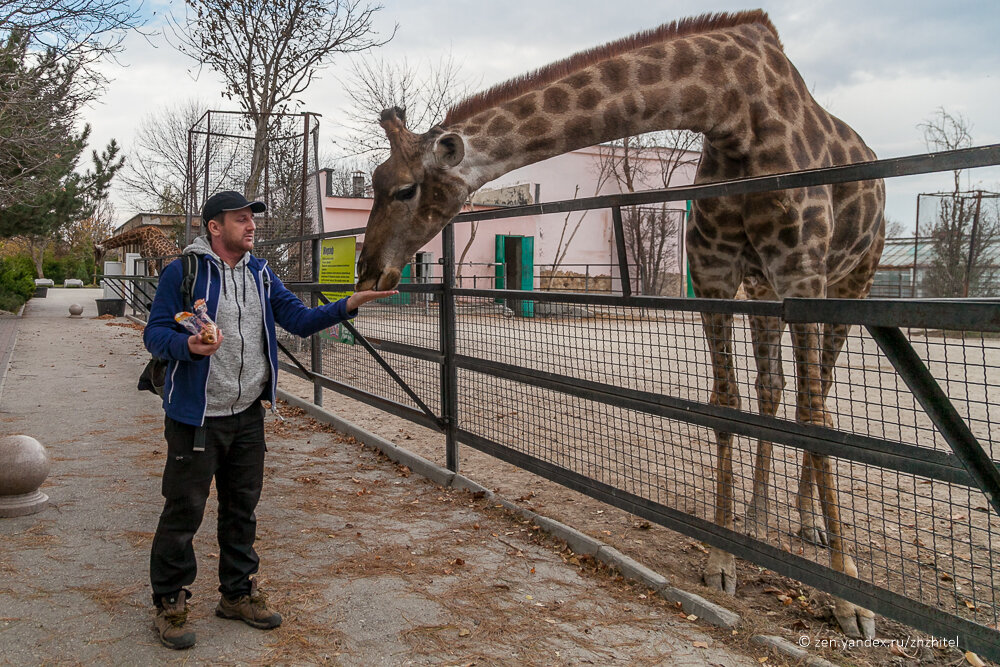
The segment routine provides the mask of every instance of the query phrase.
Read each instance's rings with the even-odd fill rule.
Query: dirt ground
[[[980,496],[952,486],[845,462],[840,472],[841,503],[849,514],[849,543],[865,579],[990,625],[996,622],[994,573],[989,569],[998,528]],[[738,561],[739,587],[735,599],[701,587],[700,576],[709,552],[701,543],[618,510],[464,446],[460,450],[461,473],[532,510],[566,523],[615,547],[671,579],[678,586],[696,592],[740,613],[761,633],[782,635],[796,644],[805,635],[813,645],[842,638],[830,613],[832,597],[745,562]],[[566,431],[610,450],[629,443],[605,421],[630,421],[613,412],[586,415],[585,406],[553,407],[548,394],[498,391],[487,401],[464,395],[468,429],[520,443],[547,460],[557,460],[561,450],[545,438],[566,438]],[[848,378],[840,378],[831,406],[842,429],[939,447],[924,416],[903,398],[897,380],[886,382],[892,371],[882,367],[871,342],[857,339],[843,358]],[[632,462],[642,469],[643,491],[674,487],[668,503],[703,516],[711,516],[713,443],[705,430],[667,427],[674,450],[665,456],[684,460],[684,469],[673,469],[661,459]],[[569,328],[571,350],[560,347],[568,336],[545,331],[559,327],[549,322],[536,325],[533,335],[522,334],[517,323],[503,325],[508,344],[496,353],[498,361],[588,377],[606,349],[623,355],[614,343]],[[693,396],[707,392],[705,367],[694,348],[693,322],[684,322],[674,332],[670,351],[695,367],[675,372],[652,359],[657,332],[646,325],[636,325],[623,366],[637,365],[639,379],[615,367],[626,387],[654,378]],[[444,466],[444,436],[330,391],[324,391],[324,406],[339,416]],[[769,539],[786,550],[828,563],[828,553],[794,536],[799,517],[793,511],[798,465],[795,449],[776,448]],[[853,647],[818,649],[825,658],[838,663],[866,665],[914,664],[947,665],[963,659],[956,649]],[[988,448],[992,448],[989,383],[998,369],[994,340],[961,352],[966,357],[981,355],[970,367],[983,369],[982,383],[952,377],[953,385],[966,393],[963,404]],[[878,638],[903,640],[924,636],[901,623],[878,617]],[[742,437],[736,457],[742,457],[743,496],[748,492],[753,443]],[[933,365],[947,360],[951,348],[929,339],[921,349]],[[311,401],[312,386],[286,374],[281,382],[284,389]],[[540,428],[526,433],[506,425],[519,420],[518,411],[531,411]],[[754,400],[753,378],[744,369],[740,378],[744,401]],[[406,342],[433,338],[418,323],[406,329]],[[405,378],[420,380],[427,369],[403,363]],[[392,338],[406,325],[389,323],[379,332]],[[480,345],[467,343],[467,349],[493,349],[487,332]],[[641,435],[664,425],[635,422]],[[341,367],[356,378],[374,372]],[[378,385],[390,394],[396,389],[388,382]],[[468,324],[465,333],[479,331]],[[660,477],[649,468],[661,467]]]
[[[0,433],[32,435],[44,443],[53,467],[41,490],[49,497],[49,506],[37,514],[0,519],[0,665],[129,665],[168,664],[519,665],[638,664],[721,665],[788,664],[750,641],[748,631],[724,632],[681,614],[675,606],[588,559],[579,558],[520,518],[483,497],[441,487],[327,427],[285,408],[286,422],[270,420],[264,496],[257,512],[262,587],[285,617],[282,627],[265,633],[215,616],[217,548],[213,500],[194,544],[201,571],[192,589],[190,618],[199,642],[189,651],[175,652],[160,646],[151,627],[152,610],[147,574],[150,543],[162,503],[159,490],[164,454],[162,409],[156,396],[135,391],[136,378],[146,359],[135,324],[94,318],[93,290],[49,290],[48,297],[27,307],[0,399]],[[66,307],[77,299],[87,307],[84,318],[68,319]]]

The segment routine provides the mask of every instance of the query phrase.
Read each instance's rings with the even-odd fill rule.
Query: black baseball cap
[[[261,213],[266,211],[266,205],[260,201],[249,201],[240,193],[232,190],[218,192],[209,198],[204,204],[202,208],[202,218],[206,223],[221,213],[227,211],[239,210],[244,208],[249,207],[253,213]]]

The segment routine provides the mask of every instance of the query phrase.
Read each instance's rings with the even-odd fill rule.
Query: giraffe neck
[[[100,245],[106,250],[112,249],[132,243],[139,242],[144,238],[143,234],[144,228],[139,227],[128,231],[120,235],[110,238]]]
[[[784,59],[777,36],[763,25],[749,24],[702,34],[681,37],[621,54],[570,74],[563,78],[442,128],[464,137],[467,155],[457,171],[471,191],[516,168],[588,146],[653,131],[683,129],[706,134],[706,143],[738,149],[746,138],[732,136],[750,128],[748,99],[779,83],[741,75],[738,64],[748,60],[758,64],[768,49]]]

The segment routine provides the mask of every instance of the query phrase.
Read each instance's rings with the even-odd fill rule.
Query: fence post
[[[453,223],[449,223],[443,230],[442,241],[443,269],[441,302],[439,315],[440,347],[444,359],[441,369],[441,405],[442,419],[445,425],[446,445],[446,465],[449,470],[456,473],[459,471],[458,445],[456,437],[457,427],[457,368],[455,363],[456,345],[456,316],[454,291],[455,271],[455,244]]]
[[[612,217],[614,226],[621,284],[623,297],[628,298],[632,296],[632,290],[623,225],[621,210],[617,205],[612,208]]]

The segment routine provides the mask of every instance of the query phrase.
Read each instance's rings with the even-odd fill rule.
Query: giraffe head
[[[357,290],[392,289],[399,281],[402,269],[418,249],[433,238],[458,212],[468,196],[469,186],[454,170],[465,158],[465,144],[461,136],[436,126],[420,136],[406,129],[404,111],[393,107],[382,112],[380,122],[390,142],[390,156],[373,172],[374,201],[365,232],[365,240],[359,260]]]

